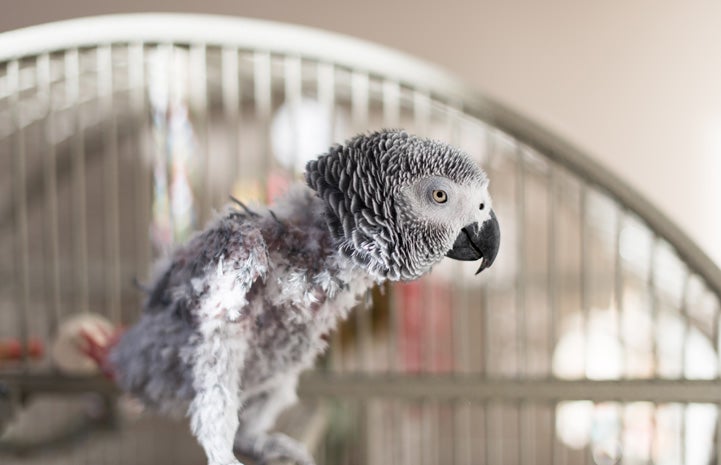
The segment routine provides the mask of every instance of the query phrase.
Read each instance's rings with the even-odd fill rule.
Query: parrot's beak
[[[457,237],[451,250],[445,256],[458,260],[471,261],[482,259],[481,264],[476,274],[491,266],[496,258],[500,244],[500,228],[495,214],[492,209],[490,213],[490,218],[481,224],[475,223],[469,225],[463,228]]]

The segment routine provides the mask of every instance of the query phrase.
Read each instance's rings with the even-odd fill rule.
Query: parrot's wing
[[[159,277],[152,287],[145,306],[145,312],[152,313],[169,311],[184,319],[195,319],[202,308],[208,308],[214,303],[207,300],[218,300],[219,306],[218,311],[226,313],[231,320],[237,318],[238,314],[247,302],[246,295],[255,281],[264,277],[269,265],[268,250],[256,217],[234,211],[230,211],[176,250],[159,273]]]
[[[185,317],[193,325],[193,335],[182,344],[177,353],[185,368],[184,380],[188,377],[192,385],[193,396],[188,409],[191,430],[205,451],[211,464],[239,464],[233,454],[233,441],[239,422],[241,377],[248,341],[244,331],[247,326],[233,323],[242,319],[247,308],[249,293],[253,285],[264,278],[269,268],[268,248],[261,232],[262,216],[232,211],[221,217],[175,252],[161,274],[149,297],[144,317],[149,320],[168,315],[174,323]],[[170,335],[163,333],[162,337],[168,339]]]

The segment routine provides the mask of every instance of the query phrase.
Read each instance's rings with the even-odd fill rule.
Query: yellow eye
[[[448,199],[447,193],[445,191],[441,190],[433,190],[432,195],[434,201],[440,204],[446,203]]]

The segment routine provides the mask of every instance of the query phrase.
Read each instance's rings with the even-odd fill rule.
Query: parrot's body
[[[304,465],[314,463],[304,448],[286,436],[267,433],[279,412],[295,400],[295,389],[299,373],[310,366],[326,345],[325,337],[369,288],[386,280],[414,279],[425,273],[445,255],[464,260],[483,259],[482,269],[491,264],[498,250],[498,225],[491,210],[485,174],[461,153],[443,144],[416,138],[400,131],[385,131],[357,137],[307,165],[306,185],[295,186],[270,209],[228,209],[159,266],[141,320],[124,334],[107,359],[118,386],[153,408],[190,415],[192,430],[205,450],[210,465],[238,465],[234,451],[262,462],[284,457]]]
[[[241,405],[240,426],[254,434],[270,428],[278,412],[295,400],[295,386],[299,373],[310,366],[319,352],[325,348],[324,336],[346,315],[356,302],[356,296],[377,282],[347,258],[337,255],[327,226],[322,220],[322,202],[305,186],[295,186],[280,204],[288,208],[254,213],[229,211],[175,252],[171,262],[163,267],[139,324],[128,330],[110,355],[120,387],[150,406],[168,413],[185,413],[204,381],[211,387],[223,379],[239,390],[235,405],[196,402],[191,408],[203,411],[197,420],[228,425],[228,434],[234,434],[232,427]]]

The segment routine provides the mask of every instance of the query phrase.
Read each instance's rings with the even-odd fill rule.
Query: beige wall
[[[403,1],[273,0],[258,1],[240,0],[62,0],[3,0],[0,31],[49,21],[104,13],[146,11],[177,11],[230,14],[297,23],[345,33],[397,48],[446,67],[490,95],[513,106],[586,149],[647,196],[677,222],[721,264],[721,20],[721,3],[715,0],[598,2],[556,1]]]

